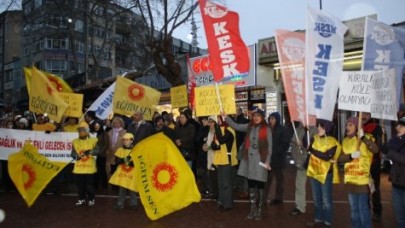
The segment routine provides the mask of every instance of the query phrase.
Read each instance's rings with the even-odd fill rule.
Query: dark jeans
[[[284,172],[283,168],[272,168],[272,169],[268,174],[268,181],[266,187],[266,192],[265,190],[266,197],[268,196],[271,190],[271,187],[273,178],[275,178],[276,182],[275,192],[275,196],[273,198],[274,200],[278,200],[282,201],[283,199],[283,194],[284,188],[283,190],[284,176]]]
[[[381,167],[380,162],[373,162],[370,169],[371,176],[374,181],[375,188],[375,192],[371,194],[372,207],[373,213],[376,215],[381,215],[382,211],[381,197],[380,186],[380,181]]]
[[[218,165],[217,171],[218,179],[218,193],[219,191],[218,199],[219,203],[225,208],[232,208],[233,204],[233,184],[232,179],[233,167],[230,165]]]
[[[80,200],[84,200],[86,199],[90,201],[90,200],[94,200],[95,195],[94,184],[94,174],[75,174],[76,181],[78,188],[78,192],[79,198]]]
[[[97,156],[96,162],[97,172],[94,177],[95,177],[94,183],[95,189],[99,189],[97,188],[101,185],[102,188],[106,190],[108,182],[107,178],[106,165],[106,157]]]

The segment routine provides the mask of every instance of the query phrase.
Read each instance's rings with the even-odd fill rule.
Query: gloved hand
[[[358,131],[358,138],[361,139],[364,135],[364,130],[361,128],[359,128]]]
[[[356,159],[360,158],[361,154],[360,155],[360,151],[356,151],[352,153],[351,156],[352,159]]]
[[[131,161],[131,157],[130,156],[126,156],[128,157],[125,157],[125,163],[127,163],[127,164]]]
[[[87,150],[83,152],[84,157],[85,156],[89,156],[91,154],[91,150]]]
[[[52,132],[48,130],[44,132],[47,134],[50,134]]]

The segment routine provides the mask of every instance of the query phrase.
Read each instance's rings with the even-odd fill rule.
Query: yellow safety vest
[[[370,172],[370,168],[372,160],[373,155],[366,146],[364,142],[361,142],[359,150],[361,154],[360,159],[354,159],[350,162],[345,163],[344,168],[344,183],[347,183],[357,185],[367,185],[369,182]],[[348,138],[350,137],[345,137],[342,143],[342,149],[344,154],[350,154],[357,151],[357,146],[358,142],[357,137]],[[374,138],[369,134],[364,136],[374,141]]]
[[[111,177],[109,181],[109,183],[120,186],[133,191],[138,191],[134,177],[135,177],[135,171],[134,167],[126,165],[124,162],[117,167],[117,169]],[[126,149],[122,147],[115,152],[115,156],[119,158],[126,158],[124,157],[130,156],[132,149]]]
[[[91,155],[80,158],[82,159],[76,161],[74,166],[73,173],[78,174],[93,174],[97,172],[95,157]],[[80,155],[85,151],[94,149],[97,143],[98,139],[96,138],[88,138],[84,140],[79,138],[75,139],[74,139],[72,143],[74,148],[79,155]]]
[[[337,146],[336,152],[334,156],[331,160],[327,161],[320,159],[313,155],[310,155],[309,165],[307,171],[307,176],[311,177],[315,179],[324,184],[327,174],[332,164],[333,166],[333,183],[337,184],[340,182],[338,173],[337,160],[340,154],[341,150],[341,146],[335,138],[331,136],[323,137],[318,136],[320,135],[314,135],[314,141],[312,145],[314,149],[323,153],[336,146]]]
[[[231,162],[232,166],[237,165],[238,163],[237,157],[236,140],[235,133],[233,129],[229,128],[226,129],[229,130],[234,137],[234,138],[231,151],[227,151],[227,147],[226,144],[222,144],[220,150],[214,151],[214,155],[213,162],[214,165],[225,165],[229,164],[228,152],[229,153],[231,153]],[[221,130],[222,134],[225,134],[225,127],[221,127]]]

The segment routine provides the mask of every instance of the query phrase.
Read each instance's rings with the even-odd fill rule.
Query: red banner
[[[215,81],[221,81],[227,77],[233,77],[239,75],[248,74],[250,64],[248,50],[240,35],[239,26],[239,17],[237,13],[232,11],[228,11],[226,7],[218,5],[210,1],[204,0],[199,0],[200,8],[205,30],[208,46],[210,60]]]

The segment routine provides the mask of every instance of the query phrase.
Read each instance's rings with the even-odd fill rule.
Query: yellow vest
[[[95,157],[91,155],[83,157],[79,160],[76,161],[74,166],[73,173],[78,174],[93,174],[97,172],[96,165]],[[74,139],[72,143],[74,148],[79,155],[80,155],[85,151],[94,149],[97,143],[98,139],[96,138],[88,138],[84,140],[77,138],[78,139]]]
[[[77,128],[79,127],[79,124],[75,124],[73,125],[66,125],[63,127],[63,131],[66,132],[77,132]]]
[[[129,166],[124,163],[121,163],[117,168],[117,169],[111,177],[109,181],[109,183],[120,186],[133,191],[138,191],[134,177],[135,177],[135,171],[134,167]],[[115,152],[115,156],[119,157],[120,158],[124,158],[128,156],[130,156],[132,149],[125,149],[122,147]]]
[[[311,177],[315,179],[324,184],[327,174],[332,164],[333,166],[333,183],[337,184],[340,182],[338,173],[337,160],[339,156],[341,151],[341,147],[338,141],[334,137],[330,136],[325,137],[321,137],[318,135],[314,135],[314,141],[312,145],[314,149],[323,153],[336,146],[337,146],[336,152],[334,156],[331,160],[327,161],[320,159],[313,155],[310,155],[309,165],[307,171],[307,176]]]
[[[34,123],[32,126],[32,130],[35,131],[50,131],[52,132],[56,130],[56,126],[54,124],[47,122],[49,123],[40,124]]]
[[[344,168],[344,183],[347,183],[357,185],[367,185],[369,182],[370,172],[370,168],[372,160],[373,155],[366,146],[364,142],[361,142],[359,150],[361,154],[360,159],[354,159],[350,162],[345,163]],[[357,145],[358,141],[356,136],[351,138],[345,137],[342,143],[342,149],[344,154],[350,154],[357,151]],[[375,139],[369,134],[364,135],[373,141]]]
[[[229,164],[229,161],[227,148],[226,144],[222,144],[220,150],[214,151],[214,155],[213,162],[214,165],[225,165]],[[235,134],[234,130],[228,127],[227,129],[229,130],[234,137],[234,138],[231,151],[229,151],[231,154],[231,158],[232,166],[237,165],[238,163],[237,157],[236,140]],[[225,134],[225,127],[221,127],[221,130],[222,134]]]

